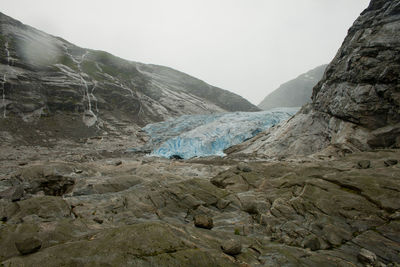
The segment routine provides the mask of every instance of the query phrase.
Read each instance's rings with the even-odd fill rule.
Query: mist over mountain
[[[311,102],[312,89],[319,81],[322,77],[327,65],[321,65],[301,75],[296,78],[285,83],[265,97],[258,105],[259,108],[266,110],[273,108],[280,107],[300,107],[307,103]]]
[[[369,6],[354,23],[335,57],[327,67],[323,77],[313,89],[312,102],[306,105],[290,120],[281,126],[266,132],[251,140],[242,144],[239,150],[251,154],[258,154],[268,156],[311,155],[315,153],[329,154],[334,153],[343,154],[380,148],[400,148],[400,98],[399,85],[400,81],[399,52],[400,43],[399,32],[400,28],[399,1],[384,1],[376,0],[371,2]]]
[[[179,71],[166,67],[129,61],[114,56],[106,52],[77,47],[62,38],[51,36],[0,13],[1,30],[0,35],[0,86],[1,94],[0,105],[1,115],[0,124],[3,130],[8,129],[13,135],[13,139],[27,135],[25,128],[35,127],[40,131],[44,129],[68,137],[81,137],[105,133],[114,134],[131,134],[140,127],[148,123],[160,121],[187,114],[207,114],[231,111],[258,111],[259,109],[240,96],[213,86]],[[39,140],[34,137],[32,141]]]

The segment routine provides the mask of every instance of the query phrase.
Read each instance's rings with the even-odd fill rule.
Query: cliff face
[[[224,90],[211,86],[200,80],[170,68],[160,66],[143,64],[122,59],[105,52],[80,48],[60,38],[46,34],[0,13],[0,125],[2,130],[9,130],[13,135],[21,128],[21,135],[35,127],[41,131],[45,129],[49,131],[63,133],[67,136],[82,136],[97,133],[131,133],[133,127],[139,127],[151,122],[161,121],[171,117],[187,114],[206,114],[230,111],[258,111],[258,108],[239,96]]]
[[[300,107],[307,103],[311,103],[311,98],[313,87],[319,82],[323,75],[327,65],[322,65],[311,70],[306,73],[302,74],[296,78],[285,83],[264,98],[264,100],[257,106],[262,109],[267,110],[272,108],[281,107]]]
[[[342,153],[384,147],[400,147],[400,141],[400,30],[400,0],[384,1],[373,0],[364,12],[360,16],[349,30],[347,36],[333,61],[328,66],[322,80],[313,88],[312,103],[303,107],[301,111],[286,123],[262,134],[238,147],[230,150],[248,154],[252,153],[260,155],[280,156],[295,155],[308,155],[318,152],[338,152]]]

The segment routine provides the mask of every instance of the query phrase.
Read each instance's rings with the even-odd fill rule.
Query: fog
[[[140,1],[136,0],[93,1],[17,0],[3,0],[1,6],[1,12],[43,31],[63,38],[79,46],[93,49],[104,50],[123,58],[130,60],[168,66],[189,74],[203,80],[208,83],[236,93],[257,104],[269,93],[285,82],[317,66],[331,61],[345,37],[349,27],[368,4],[368,0],[228,0],[171,0],[167,1],[157,0]]]

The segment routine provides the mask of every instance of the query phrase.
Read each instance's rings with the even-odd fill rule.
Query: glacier
[[[277,124],[288,119],[297,112],[300,108],[276,108],[271,110],[258,112],[237,112],[202,115],[186,115],[158,123],[150,124],[141,129],[150,137],[147,146],[152,148],[151,156],[170,158],[176,158],[189,159],[195,157],[218,156],[225,156],[223,151],[232,146],[240,143]]]

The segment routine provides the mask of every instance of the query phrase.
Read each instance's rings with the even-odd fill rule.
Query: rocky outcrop
[[[311,97],[313,88],[321,79],[327,66],[328,65],[321,65],[301,75],[296,78],[285,83],[281,85],[275,90],[265,97],[260,103],[258,107],[264,110],[266,110],[278,107],[300,107],[307,103],[311,103]]]
[[[0,138],[5,139],[5,129],[14,137],[31,144],[40,143],[41,138],[31,134],[37,130],[48,136],[68,138],[81,138],[105,133],[133,135],[139,127],[151,122],[155,122],[186,114],[206,114],[230,111],[258,111],[258,108],[239,96],[224,90],[209,85],[202,81],[181,72],[162,66],[150,65],[124,60],[106,52],[80,48],[60,38],[46,34],[0,13],[0,127],[2,131]]]
[[[235,148],[231,152],[269,156],[309,155],[317,152],[328,153],[345,153],[385,147],[400,147],[400,63],[400,17],[399,12],[400,4],[399,0],[389,1],[383,1],[373,0],[364,12],[360,16],[349,30],[348,34],[336,56],[327,68],[322,80],[313,88],[312,103],[303,107],[299,113],[286,123],[262,134]]]
[[[72,175],[76,182],[69,193],[59,196],[45,196],[43,192],[27,193],[22,200],[0,199],[0,266],[37,266],[46,261],[46,266],[74,265],[149,266],[359,266],[396,266],[400,261],[400,240],[398,236],[400,224],[400,178],[399,150],[371,152],[354,153],[337,160],[290,162],[239,162],[223,159],[170,161],[165,159],[126,156],[122,158],[102,159],[79,163],[64,158],[68,164],[43,160],[17,167],[16,177],[12,175],[6,178],[0,178],[0,186],[6,189],[12,187],[12,179],[25,177],[23,184],[28,188],[47,177],[41,173],[58,173],[62,176]],[[0,170],[1,177],[7,169],[8,161],[3,160]],[[361,170],[358,163],[369,159],[369,167]],[[124,163],[117,166],[113,164],[118,159]],[[44,159],[50,157],[55,152],[50,152]]]

